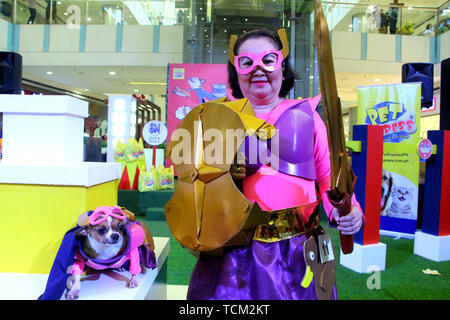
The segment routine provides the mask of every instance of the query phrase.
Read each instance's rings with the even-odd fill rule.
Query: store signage
[[[428,139],[423,139],[419,142],[418,147],[418,152],[419,156],[422,160],[426,160],[427,159],[431,156],[432,152],[432,142]]]
[[[167,129],[165,125],[161,121],[153,120],[151,121],[146,123],[143,129],[142,135],[145,142],[149,144],[149,145],[156,146],[161,144],[164,143],[167,137]]]

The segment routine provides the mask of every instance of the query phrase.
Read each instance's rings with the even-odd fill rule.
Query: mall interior
[[[110,123],[112,103],[117,96],[128,97],[135,101],[135,119],[128,123],[127,136],[140,141],[144,124],[155,119],[166,125],[171,110],[169,97],[172,93],[170,64],[206,64],[223,65],[227,63],[230,36],[257,29],[277,30],[285,27],[290,45],[290,62],[299,76],[289,94],[290,99],[313,97],[320,94],[318,60],[314,32],[314,0],[135,0],[121,1],[99,0],[0,0],[0,51],[19,53],[22,59],[21,97],[68,96],[84,102],[83,127],[82,161],[106,165],[115,159],[108,157],[109,145],[113,142]],[[353,127],[358,121],[358,88],[405,83],[402,69],[405,64],[425,64],[431,67],[430,103],[420,105],[420,138],[427,138],[427,131],[449,129],[441,120],[441,61],[450,59],[450,1],[438,0],[329,0],[321,3],[328,24],[338,93],[341,101],[345,138],[352,141]],[[73,205],[78,211],[62,222],[58,220],[60,230],[66,228],[89,205],[102,205],[93,197],[107,198],[106,193],[115,192],[112,203],[125,206],[148,225],[154,237],[170,240],[154,243],[163,246],[158,256],[164,264],[149,282],[146,293],[125,294],[118,299],[152,299],[184,300],[195,258],[174,239],[165,220],[163,207],[173,194],[173,190],[160,190],[165,195],[159,198],[144,199],[149,193],[136,190],[117,190],[120,172],[113,185],[106,184],[101,191],[94,189],[103,184],[89,183],[84,185],[86,205]],[[412,254],[412,238],[383,235],[379,240],[400,251],[387,264],[382,280],[389,279],[389,269],[393,270],[392,284],[381,282],[381,290],[368,290],[367,276],[338,265],[337,273],[338,283],[349,282],[349,289],[343,285],[341,299],[450,299],[450,265],[448,261],[436,262]],[[46,248],[33,249],[44,253],[27,267],[18,268],[12,263],[3,263],[0,272],[0,299],[35,299],[42,293],[53,258],[44,263],[44,257],[54,257],[62,237],[59,232],[57,239],[38,242]],[[395,275],[405,261],[411,265],[421,265],[416,281],[423,281],[431,294],[425,297],[419,292],[410,295],[410,287],[401,287],[406,275]],[[20,181],[8,176],[0,181],[0,202],[20,201],[27,198]],[[99,293],[94,281],[83,281],[87,288],[84,298],[101,299],[117,299],[113,294]],[[0,107],[0,138],[6,138],[6,120],[8,109]],[[41,127],[32,127],[37,133],[29,132],[25,141],[40,144],[32,136],[54,124],[43,122]],[[162,163],[145,140],[143,147],[149,157]],[[18,289],[11,294],[8,283],[23,283],[29,290]],[[117,286],[109,283],[113,277],[102,278],[104,288]],[[62,175],[69,180],[76,179],[75,174],[62,170]],[[420,162],[420,181],[423,185],[425,162]],[[427,275],[422,269],[439,270],[440,275]],[[38,194],[52,192],[54,182],[47,184],[48,190],[39,190]],[[26,183],[30,188],[40,184],[40,178]],[[157,148],[162,158],[166,144],[162,143]],[[6,157],[6,145],[4,141],[0,156]],[[192,85],[182,91],[188,94],[195,89]],[[156,283],[165,283],[164,290],[156,288]],[[57,207],[73,201],[68,198]],[[1,210],[15,207],[8,204]],[[31,163],[42,163],[34,158]],[[11,213],[1,212],[2,217]],[[21,172],[29,172],[21,166]]]

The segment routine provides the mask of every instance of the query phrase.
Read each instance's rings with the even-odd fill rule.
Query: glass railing
[[[407,6],[399,4],[379,5],[358,2],[354,1],[322,1],[324,10],[328,23],[330,29],[334,31],[364,32],[369,33],[432,36],[441,34],[449,30],[450,26],[450,0],[438,7],[422,6]]]
[[[183,2],[173,0],[161,1],[134,0],[128,1],[94,0],[71,0],[67,1],[63,0],[58,1],[36,0],[0,0],[0,17],[10,22],[17,24],[71,24],[124,25],[174,25],[183,23],[188,9],[179,7]]]
[[[156,1],[148,0],[113,1],[108,0],[0,0],[0,18],[16,24],[61,24],[132,25],[167,25],[186,24],[191,25],[216,23],[217,16],[223,17],[225,13],[230,17],[236,16],[255,15],[251,13],[261,13],[266,17],[272,17],[280,21],[280,25],[287,26],[296,19],[301,19],[302,13],[311,11],[313,1],[287,0],[173,0]],[[351,0],[322,1],[330,29],[334,31],[344,31],[389,34],[435,36],[450,30],[450,0],[444,3],[438,7],[372,4]]]

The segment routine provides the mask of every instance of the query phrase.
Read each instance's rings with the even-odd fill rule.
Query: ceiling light
[[[138,92],[139,90],[138,89],[134,89],[134,92]]]
[[[116,75],[116,72],[112,71],[111,72],[110,70],[109,75]]]
[[[53,75],[53,72],[49,71],[47,71],[46,74],[51,75]]]
[[[85,90],[84,88],[84,91],[88,91],[90,90],[86,88]]]
[[[379,82],[382,80],[378,78],[374,78],[373,81],[375,82]]]

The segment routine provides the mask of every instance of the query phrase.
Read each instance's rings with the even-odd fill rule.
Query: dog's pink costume
[[[86,265],[96,270],[112,269],[119,268],[125,264],[129,259],[130,263],[129,270],[132,275],[135,275],[141,272],[139,247],[144,243],[145,235],[143,228],[137,223],[130,222],[126,226],[125,230],[127,231],[129,240],[127,248],[124,253],[109,260],[101,260],[89,258],[82,250],[83,249],[79,245],[75,252],[75,258],[71,274],[74,275],[80,275],[84,273],[84,267]]]

